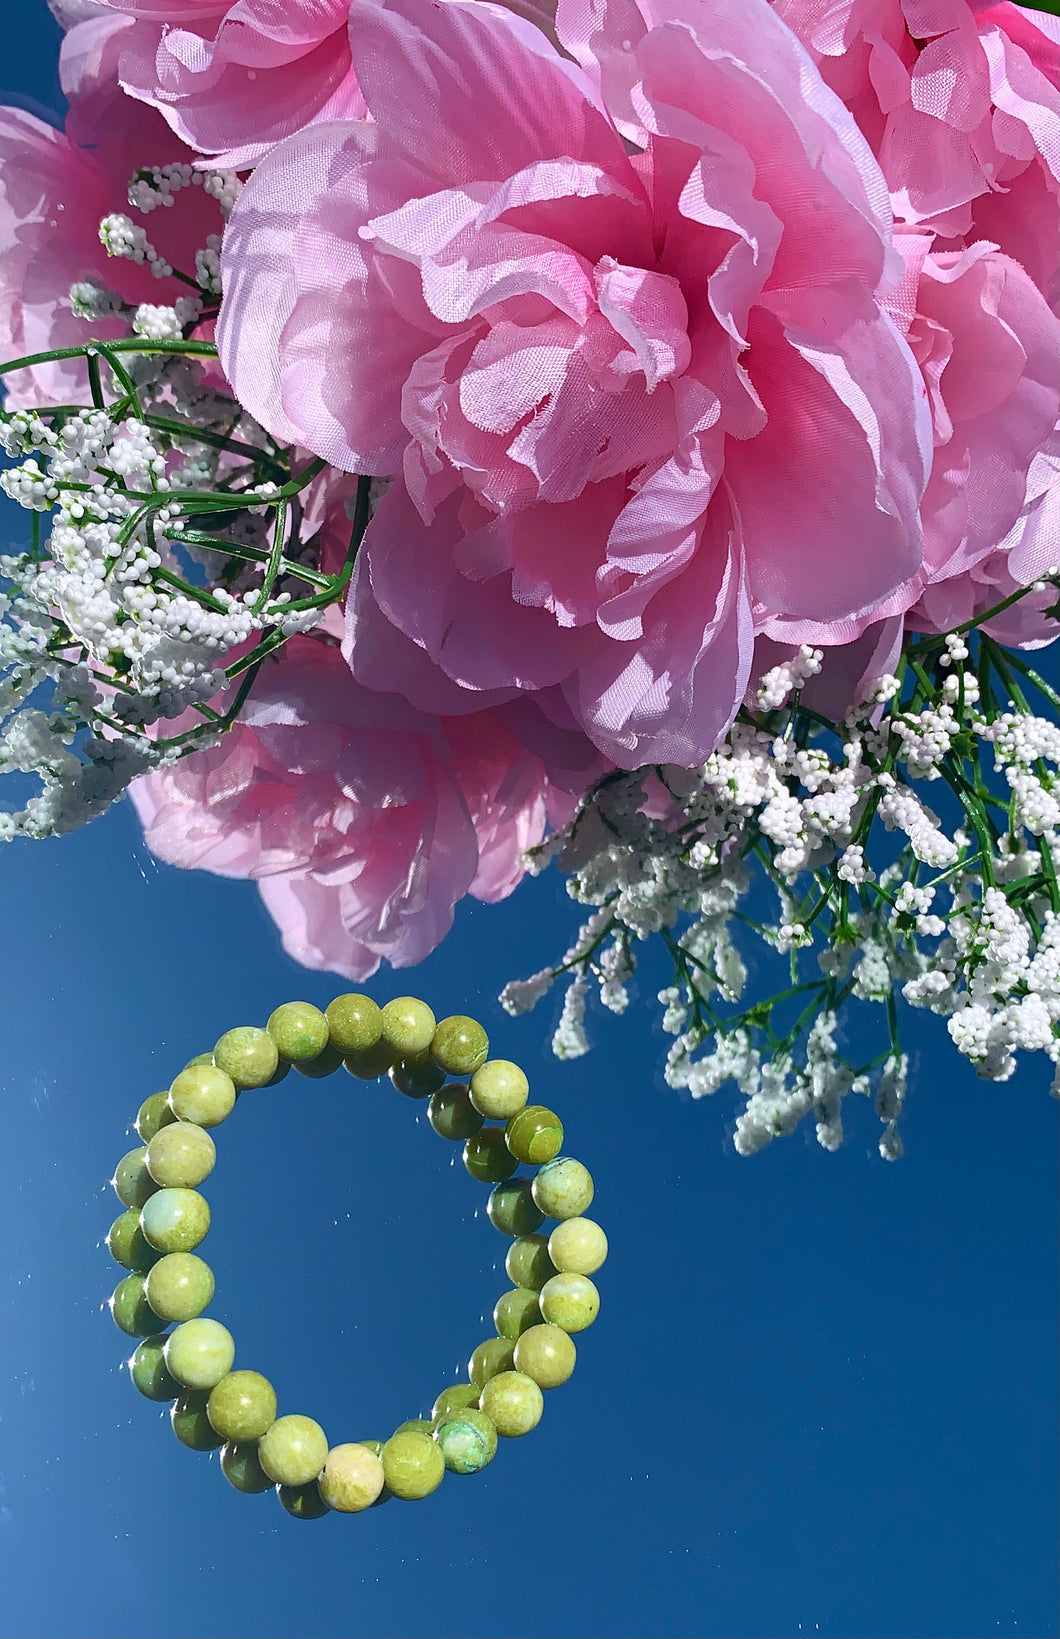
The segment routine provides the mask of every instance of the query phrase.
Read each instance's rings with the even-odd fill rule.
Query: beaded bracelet
[[[490,1058],[483,1026],[463,1015],[437,1021],[428,1005],[411,997],[396,998],[381,1008],[367,996],[348,993],[322,1011],[306,1002],[290,1002],[274,1010],[265,1029],[238,1026],[183,1068],[169,1088],[144,1100],[134,1125],[142,1144],[120,1159],[112,1183],[125,1209],[109,1230],[106,1244],[116,1261],[130,1271],[109,1299],[115,1324],[140,1341],[128,1364],[134,1385],[149,1401],[172,1401],[171,1420],[179,1440],[196,1451],[221,1448],[220,1467],[234,1488],[250,1494],[275,1488],[284,1507],[297,1519],[361,1511],[395,1497],[415,1501],[435,1491],[446,1473],[475,1474],[493,1460],[499,1436],[518,1437],[535,1427],[543,1412],[543,1392],[567,1381],[577,1361],[573,1335],[593,1324],[600,1298],[591,1278],[608,1255],[606,1235],[585,1213],[595,1193],[592,1178],[581,1162],[560,1154],[564,1128],[552,1110],[528,1103],[528,1079],[516,1063]],[[215,1293],[214,1273],[196,1252],[211,1224],[210,1206],[198,1189],[215,1167],[212,1131],[232,1113],[239,1090],[272,1086],[294,1068],[315,1079],[343,1066],[362,1081],[388,1074],[395,1088],[412,1098],[429,1098],[428,1119],[440,1136],[463,1143],[463,1161],[472,1178],[493,1185],[486,1208],[490,1221],[511,1240],[504,1266],[513,1284],[493,1309],[497,1335],[479,1344],[470,1357],[467,1380],[442,1391],[427,1417],[404,1422],[386,1441],[366,1440],[330,1446],[319,1423],[298,1413],[278,1417],[275,1390],[260,1372],[234,1368],[235,1342],[225,1325],[203,1315]],[[546,1217],[559,1220],[547,1238],[538,1232]],[[520,1162],[535,1168],[533,1176],[517,1175]]]

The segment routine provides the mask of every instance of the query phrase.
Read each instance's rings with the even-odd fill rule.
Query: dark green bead
[[[220,1464],[223,1474],[235,1489],[247,1494],[258,1494],[273,1489],[274,1483],[261,1466],[258,1456],[256,1440],[242,1442],[229,1442],[221,1449]]]
[[[457,1076],[469,1076],[485,1062],[489,1049],[488,1035],[480,1024],[470,1017],[457,1015],[445,1018],[437,1024],[429,1049],[435,1061],[446,1074]]]
[[[407,1419],[394,1430],[394,1435],[412,1431],[425,1433],[429,1435],[433,1433],[433,1419]]]
[[[470,1408],[477,1408],[482,1386],[470,1383],[462,1383],[443,1390],[436,1399],[432,1408],[432,1422],[435,1427],[441,1422],[453,1417]]]
[[[490,1195],[487,1206],[487,1212],[491,1222],[503,1234],[514,1237],[533,1233],[544,1220],[544,1215],[533,1200],[531,1180],[513,1178],[496,1185]]]
[[[123,1156],[117,1165],[112,1183],[116,1193],[125,1207],[139,1209],[159,1186],[148,1172],[146,1164],[147,1146],[139,1146]]]
[[[138,1391],[148,1399],[159,1402],[174,1401],[184,1392],[184,1388],[171,1374],[166,1367],[163,1354],[167,1336],[157,1334],[143,1340],[138,1346],[128,1364],[132,1380]]]
[[[501,1296],[494,1309],[493,1316],[499,1336],[513,1341],[530,1327],[541,1323],[542,1318],[537,1293],[529,1289],[516,1287]]]
[[[140,1223],[140,1212],[136,1209],[128,1209],[113,1222],[106,1238],[106,1245],[114,1260],[127,1269],[146,1273],[162,1254],[150,1245],[143,1233]]]
[[[320,1079],[332,1073],[343,1064],[343,1054],[330,1042],[315,1058],[302,1061],[295,1061],[294,1067],[301,1074],[312,1079]]]
[[[210,1423],[207,1413],[209,1391],[190,1389],[184,1391],[171,1410],[171,1421],[174,1432],[179,1440],[190,1449],[198,1451],[209,1451],[217,1449],[224,1443],[222,1436],[218,1435]]]
[[[145,1338],[159,1333],[167,1325],[150,1306],[146,1295],[144,1274],[137,1272],[129,1275],[117,1286],[110,1300],[111,1311],[115,1322],[127,1335]]]
[[[443,1088],[433,1095],[428,1106],[428,1118],[435,1131],[441,1136],[449,1140],[462,1141],[481,1131],[485,1118],[475,1109],[470,1100],[469,1090],[466,1085],[454,1084]]]
[[[205,1065],[213,1065],[214,1061],[212,1052],[205,1052],[197,1055],[192,1058],[185,1064],[184,1069],[189,1069]]]
[[[515,1285],[538,1291],[557,1271],[549,1254],[547,1237],[533,1234],[516,1239],[509,1248],[505,1262],[506,1272]]]
[[[278,1498],[285,1509],[293,1518],[307,1520],[321,1518],[330,1511],[320,1494],[318,1483],[314,1480],[302,1485],[280,1485],[276,1487]]]
[[[389,1074],[391,1082],[397,1090],[406,1096],[414,1098],[428,1097],[440,1089],[445,1080],[445,1072],[437,1066],[429,1052],[400,1058],[390,1069]]]
[[[143,1144],[147,1145],[161,1127],[168,1125],[177,1119],[169,1105],[167,1092],[159,1092],[150,1096],[141,1104],[135,1123],[136,1131]]]
[[[519,1111],[508,1121],[505,1131],[507,1144],[511,1152],[518,1160],[527,1164],[541,1165],[555,1158],[561,1150],[564,1136],[562,1123],[555,1113],[543,1106],[531,1105]]]
[[[388,1071],[394,1060],[393,1051],[387,1043],[381,1040],[374,1045],[364,1049],[350,1052],[345,1055],[343,1061],[348,1072],[358,1079],[368,1081],[376,1080]]]
[[[497,1183],[509,1178],[515,1171],[518,1164],[507,1148],[504,1133],[500,1128],[492,1127],[470,1136],[464,1145],[463,1156],[465,1166],[471,1175],[480,1182]]]
[[[468,1364],[468,1375],[472,1383],[480,1388],[494,1376],[512,1369],[514,1360],[514,1341],[504,1337],[495,1337],[484,1341],[475,1348]]]

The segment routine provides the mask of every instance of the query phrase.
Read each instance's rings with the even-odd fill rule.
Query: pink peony
[[[336,646],[317,637],[294,637],[258,677],[239,721],[216,748],[190,754],[173,767],[144,777],[130,789],[151,850],[169,863],[254,880],[291,956],[305,965],[364,980],[386,959],[396,966],[413,965],[434,949],[451,927],[455,904],[465,893],[490,902],[508,895],[523,876],[523,850],[541,840],[547,819],[566,821],[575,800],[554,782],[541,759],[525,749],[499,718],[487,711],[449,720],[425,715],[396,697],[367,691],[353,680]],[[597,772],[583,757],[578,784]]]
[[[870,612],[917,573],[923,550],[917,513],[931,447],[927,395],[909,348],[873,292],[897,272],[884,182],[853,122],[764,0],[605,1],[583,20],[560,4],[557,33],[581,67],[558,55],[540,32],[495,9],[397,0],[350,13],[354,56],[372,122],[317,125],[288,140],[256,168],[225,236],[221,350],[239,397],[277,438],[306,445],[341,468],[395,476],[360,554],[346,643],[359,679],[451,713],[546,690],[616,763],[699,762],[726,729],[747,684],[756,627],[776,615],[819,622]]]

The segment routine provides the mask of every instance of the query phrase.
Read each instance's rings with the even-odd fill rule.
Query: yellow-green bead
[[[277,1071],[279,1060],[276,1043],[267,1031],[255,1026],[240,1026],[227,1031],[215,1045],[212,1057],[215,1066],[230,1077],[238,1087],[259,1088],[271,1082]]]
[[[543,1408],[543,1397],[541,1389],[533,1379],[515,1370],[503,1372],[492,1378],[484,1386],[481,1403],[482,1410],[493,1423],[499,1435],[507,1437],[518,1437],[531,1431],[539,1422]]]
[[[382,1036],[382,1011],[372,999],[362,994],[350,993],[334,999],[325,1010],[331,1042],[344,1054],[362,1052],[375,1046]]]
[[[155,1252],[152,1262],[156,1262],[160,1254],[190,1252],[201,1243],[210,1228],[211,1216],[209,1205],[205,1198],[195,1190],[184,1188],[163,1188],[150,1198],[140,1213],[140,1225],[145,1240]]]
[[[511,1370],[514,1358],[514,1342],[507,1338],[498,1336],[484,1341],[475,1348],[468,1363],[468,1375],[473,1385],[481,1389],[494,1375]]]
[[[234,1339],[226,1327],[211,1318],[196,1318],[178,1326],[168,1337],[165,1353],[166,1363],[173,1376],[187,1387],[208,1392],[231,1370],[235,1354]]]
[[[481,1390],[480,1386],[470,1383],[465,1383],[452,1386],[442,1391],[433,1403],[431,1420],[435,1429],[442,1422],[460,1414],[468,1408],[476,1407]]]
[[[606,1260],[608,1249],[607,1237],[602,1228],[591,1219],[578,1217],[560,1222],[550,1235],[548,1245],[549,1255],[558,1272],[590,1275],[596,1272]]]
[[[519,1161],[539,1166],[554,1159],[562,1148],[563,1128],[559,1119],[551,1110],[539,1105],[528,1105],[510,1118],[505,1129],[506,1141],[511,1152]]]
[[[389,1069],[389,1077],[396,1090],[409,1097],[419,1098],[431,1096],[441,1087],[445,1079],[445,1072],[438,1067],[428,1051],[399,1058]]]
[[[427,1004],[413,997],[398,997],[389,1002],[382,1008],[382,1038],[397,1057],[420,1053],[429,1049],[436,1027],[435,1016]]]
[[[473,1105],[487,1118],[507,1121],[526,1105],[529,1088],[527,1077],[518,1065],[504,1059],[488,1060],[476,1070],[470,1081],[470,1094]]]
[[[498,1128],[485,1128],[481,1132],[471,1135],[464,1144],[463,1153],[464,1164],[469,1173],[480,1182],[497,1183],[509,1178],[516,1169],[518,1164],[507,1148],[502,1130]]]
[[[167,1092],[159,1092],[149,1096],[141,1105],[135,1123],[137,1133],[143,1143],[147,1145],[159,1130],[176,1119],[169,1105]]]
[[[256,1439],[243,1442],[229,1442],[223,1446],[220,1456],[220,1466],[225,1477],[234,1488],[245,1494],[261,1494],[272,1489],[274,1483],[261,1466],[258,1454]]]
[[[539,1323],[541,1318],[537,1293],[529,1289],[516,1287],[502,1295],[495,1306],[493,1313],[493,1319],[500,1337],[513,1340],[529,1327]]]
[[[539,1295],[542,1314],[545,1320],[569,1333],[582,1331],[594,1322],[599,1312],[599,1293],[593,1282],[585,1276],[568,1273],[559,1273],[547,1282]]]
[[[355,1443],[362,1445],[372,1454],[381,1458],[384,1442],[376,1439],[366,1439]],[[380,1507],[393,1498],[384,1481],[383,1488],[371,1507]]]
[[[471,1103],[468,1089],[463,1083],[444,1087],[432,1095],[428,1108],[428,1119],[431,1125],[440,1136],[450,1140],[463,1141],[481,1130],[484,1124],[484,1118]]]
[[[515,1370],[530,1377],[543,1389],[550,1389],[560,1385],[569,1379],[576,1365],[576,1347],[566,1331],[553,1324],[533,1325],[518,1338],[514,1353]]]
[[[106,1238],[106,1245],[114,1260],[130,1271],[147,1272],[161,1254],[147,1241],[141,1226],[141,1213],[135,1209],[128,1209],[113,1222]]]
[[[124,1155],[118,1163],[112,1181],[113,1188],[124,1206],[128,1208],[139,1209],[159,1186],[147,1169],[148,1148],[144,1146],[138,1146]]]
[[[298,1414],[292,1414],[276,1419],[259,1441],[259,1458],[264,1469],[279,1485],[300,1486],[316,1480],[324,1465],[328,1452],[328,1443],[322,1427],[311,1418]]]
[[[414,1429],[395,1433],[383,1446],[381,1458],[386,1486],[393,1495],[404,1500],[421,1500],[438,1488],[445,1474],[445,1463],[442,1453],[429,1433]]]
[[[320,1009],[306,1002],[295,1001],[283,1004],[274,1010],[267,1023],[267,1030],[283,1058],[297,1062],[315,1059],[329,1043],[330,1031],[327,1017]]]
[[[213,1139],[205,1129],[191,1122],[177,1121],[158,1132],[148,1145],[146,1159],[147,1167],[158,1188],[194,1188],[210,1176],[216,1161],[216,1149]]]
[[[533,1181],[533,1198],[546,1217],[566,1219],[581,1216],[592,1202],[594,1189],[592,1177],[582,1163],[570,1157],[559,1157],[540,1168]]]
[[[145,1290],[150,1306],[167,1322],[184,1322],[194,1319],[208,1306],[214,1295],[215,1283],[213,1272],[205,1261],[193,1253],[165,1254],[146,1276]]]
[[[545,1237],[535,1234],[522,1236],[513,1242],[506,1255],[505,1268],[514,1285],[538,1291],[557,1271],[549,1255]]]
[[[191,1069],[203,1065],[212,1065],[214,1061],[212,1052],[205,1052],[194,1056],[185,1064],[184,1069]]]
[[[143,1273],[135,1272],[124,1278],[115,1289],[110,1301],[110,1309],[116,1325],[129,1336],[145,1338],[158,1333],[166,1323],[150,1305],[145,1288],[146,1277]]]
[[[183,1070],[176,1078],[169,1089],[169,1104],[178,1119],[207,1129],[219,1125],[228,1117],[235,1105],[236,1091],[232,1078],[212,1064],[203,1064]]]
[[[394,1054],[388,1044],[380,1040],[373,1045],[362,1050],[352,1051],[345,1054],[343,1061],[348,1072],[359,1080],[375,1081],[388,1072],[394,1060]]]
[[[329,1043],[314,1058],[291,1061],[295,1070],[301,1075],[310,1079],[322,1079],[336,1071],[343,1063],[343,1055],[337,1047]]]
[[[276,1489],[279,1501],[289,1515],[297,1519],[308,1520],[322,1518],[330,1511],[321,1494],[316,1480],[304,1484],[298,1485],[279,1484]]]
[[[158,1402],[173,1401],[183,1392],[182,1387],[172,1376],[165,1364],[164,1355],[166,1336],[162,1334],[155,1334],[143,1340],[137,1347],[128,1363],[131,1378],[139,1393],[148,1399]]]
[[[481,1411],[468,1409],[439,1424],[434,1437],[448,1471],[460,1474],[471,1474],[479,1472],[492,1460],[497,1448],[497,1431],[491,1420]]]
[[[421,1432],[429,1435],[433,1434],[433,1419],[416,1418],[403,1421],[394,1431],[394,1435],[409,1432]]]
[[[318,1483],[320,1494],[328,1507],[338,1512],[355,1513],[372,1506],[379,1498],[385,1483],[383,1466],[379,1456],[362,1444],[350,1442],[330,1449]]]
[[[543,1221],[543,1214],[532,1198],[531,1180],[513,1178],[497,1184],[490,1194],[487,1204],[487,1214],[492,1224],[502,1233],[509,1236],[518,1236],[532,1233]]]
[[[207,1409],[212,1426],[227,1441],[248,1441],[260,1439],[275,1420],[277,1407],[276,1391],[264,1376],[251,1370],[230,1371],[210,1392]]]
[[[174,1433],[181,1442],[190,1449],[203,1452],[217,1449],[223,1442],[209,1422],[206,1409],[207,1395],[203,1389],[193,1389],[184,1391],[173,1405],[170,1415]]]
[[[442,1020],[437,1025],[430,1046],[431,1056],[446,1075],[469,1076],[486,1061],[489,1048],[488,1036],[480,1023],[466,1016],[456,1015]]]

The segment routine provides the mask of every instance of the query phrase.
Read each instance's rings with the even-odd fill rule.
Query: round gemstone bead
[[[494,1183],[503,1181],[512,1175],[518,1164],[507,1148],[502,1130],[498,1128],[485,1128],[480,1132],[472,1135],[466,1140],[463,1151],[464,1164],[471,1176],[482,1182]]]
[[[343,1062],[343,1055],[337,1047],[329,1043],[314,1058],[291,1061],[300,1074],[311,1079],[322,1079],[337,1070]]]
[[[481,1389],[493,1376],[512,1369],[514,1357],[514,1344],[512,1340],[502,1337],[493,1337],[479,1344],[471,1355],[468,1366],[468,1375],[474,1385]]]
[[[186,1322],[201,1314],[213,1298],[215,1287],[214,1276],[208,1264],[193,1253],[165,1254],[146,1276],[145,1291],[151,1307],[165,1322]]]
[[[432,1057],[445,1074],[456,1076],[469,1076],[485,1062],[489,1048],[488,1036],[480,1023],[466,1016],[456,1015],[442,1020],[437,1026],[430,1045]]]
[[[141,1105],[135,1123],[137,1133],[143,1143],[147,1145],[159,1130],[176,1119],[169,1105],[167,1092],[159,1092],[149,1096]]]
[[[151,1141],[147,1149],[147,1167],[157,1186],[167,1188],[194,1188],[210,1175],[216,1162],[216,1148],[211,1135],[200,1126],[189,1122],[179,1121],[162,1129]]]
[[[123,1332],[132,1337],[148,1337],[158,1333],[166,1323],[151,1307],[145,1291],[145,1274],[138,1272],[130,1274],[118,1284],[110,1300],[110,1307],[114,1321]]]
[[[591,1203],[594,1195],[593,1180],[587,1169],[578,1161],[570,1157],[559,1157],[540,1168],[533,1182],[533,1197],[545,1215],[560,1220],[581,1216]]]
[[[362,1050],[352,1051],[346,1054],[343,1061],[348,1072],[358,1079],[368,1081],[376,1080],[388,1071],[394,1061],[394,1054],[386,1042],[380,1040],[373,1045]]]
[[[318,1482],[320,1494],[329,1507],[337,1512],[350,1513],[360,1512],[371,1506],[379,1497],[383,1489],[385,1479],[383,1466],[379,1456],[362,1444],[346,1443],[333,1448],[329,1452]]]
[[[594,1322],[599,1312],[599,1293],[593,1282],[586,1277],[578,1274],[559,1273],[547,1281],[540,1294],[541,1311],[546,1321],[569,1333],[582,1331]]]
[[[511,1153],[521,1162],[537,1165],[549,1162],[559,1154],[563,1139],[563,1127],[558,1117],[551,1110],[539,1105],[527,1105],[508,1120],[506,1128],[506,1140]]]
[[[170,1107],[179,1120],[207,1128],[220,1125],[234,1109],[236,1090],[232,1078],[212,1064],[203,1064],[185,1069],[176,1077],[169,1090]]]
[[[518,1371],[504,1371],[488,1381],[482,1392],[482,1410],[495,1426],[498,1434],[507,1437],[518,1437],[531,1431],[539,1422],[543,1408],[543,1397],[541,1389],[533,1379]]]
[[[455,1385],[442,1391],[436,1399],[432,1408],[432,1423],[435,1428],[442,1422],[459,1415],[468,1408],[476,1407],[482,1387],[469,1383]]]
[[[264,1469],[279,1485],[300,1486],[316,1480],[324,1465],[328,1452],[327,1439],[321,1426],[310,1417],[295,1414],[277,1418],[259,1441],[259,1458]]]
[[[329,1045],[330,1033],[328,1018],[320,1009],[306,1002],[296,1001],[283,1004],[272,1012],[268,1021],[267,1030],[283,1058],[298,1062],[315,1059]]]
[[[198,1451],[209,1451],[217,1449],[223,1442],[209,1422],[206,1409],[207,1395],[203,1389],[185,1390],[175,1402],[170,1413],[173,1430],[179,1440],[190,1449]]]
[[[546,1240],[542,1235],[531,1234],[522,1236],[513,1242],[506,1255],[505,1268],[509,1277],[515,1285],[538,1291],[556,1271],[548,1252]]]
[[[142,1230],[140,1212],[134,1209],[128,1209],[113,1222],[106,1238],[106,1244],[114,1260],[128,1270],[146,1272],[160,1255],[148,1242]]]
[[[361,1052],[376,1045],[382,1035],[382,1010],[370,997],[351,992],[333,1000],[324,1013],[329,1026],[330,1040],[343,1054]]]
[[[429,1097],[441,1087],[445,1079],[445,1072],[438,1067],[428,1051],[403,1057],[390,1067],[389,1075],[391,1082],[397,1090],[406,1096],[416,1098]]]
[[[321,1518],[329,1512],[328,1506],[321,1495],[318,1485],[315,1480],[301,1485],[292,1485],[282,1484],[277,1487],[277,1496],[282,1506],[293,1518],[307,1520]]]
[[[450,1140],[465,1140],[482,1129],[485,1118],[471,1105],[468,1087],[458,1084],[445,1087],[432,1095],[428,1109],[428,1119],[431,1125],[440,1136]]]
[[[549,1255],[557,1271],[591,1276],[601,1267],[607,1257],[608,1245],[606,1234],[600,1226],[589,1218],[578,1217],[564,1220],[553,1230],[548,1243]]]
[[[532,1233],[542,1223],[544,1215],[533,1200],[531,1180],[513,1178],[497,1184],[491,1193],[487,1205],[487,1213],[494,1226],[504,1235],[517,1236]]]
[[[393,1495],[404,1500],[420,1500],[433,1492],[440,1484],[445,1474],[445,1462],[441,1451],[429,1433],[419,1430],[411,1429],[395,1433],[383,1446],[381,1459],[386,1486]]]
[[[457,1474],[471,1474],[479,1472],[492,1460],[497,1448],[497,1431],[491,1420],[479,1410],[468,1409],[455,1417],[441,1423],[434,1437],[447,1469]]]
[[[403,1433],[411,1431],[433,1434],[433,1419],[417,1418],[403,1421],[395,1430],[395,1434]]]
[[[153,1261],[162,1253],[190,1252],[203,1241],[210,1227],[211,1217],[209,1205],[205,1198],[195,1190],[186,1188],[163,1188],[150,1198],[140,1214],[140,1225],[145,1240],[152,1249],[157,1249]]]
[[[493,1313],[494,1322],[500,1337],[513,1340],[531,1326],[538,1324],[541,1318],[537,1293],[529,1289],[517,1287],[503,1294],[495,1306]]]
[[[566,1332],[551,1323],[531,1326],[517,1339],[514,1355],[515,1369],[534,1380],[543,1389],[551,1389],[567,1381],[572,1374],[576,1363],[576,1347]]]
[[[388,1002],[382,1010],[382,1038],[390,1047],[395,1057],[417,1054],[429,1049],[436,1027],[436,1021],[432,1010],[420,1000],[410,997],[400,997]]]
[[[372,1454],[381,1459],[384,1442],[374,1439],[366,1439],[356,1443],[361,1444]],[[379,1507],[391,1500],[392,1494],[386,1486],[384,1481],[383,1489],[371,1507]]]
[[[145,1339],[138,1345],[128,1364],[131,1378],[138,1391],[148,1399],[159,1402],[172,1401],[183,1392],[181,1384],[174,1379],[165,1364],[164,1353],[166,1335],[156,1334]]]
[[[184,1069],[189,1069],[204,1065],[212,1065],[214,1061],[212,1052],[205,1052],[194,1056],[185,1064]]]
[[[228,1031],[217,1041],[212,1055],[215,1066],[230,1077],[237,1086],[259,1088],[268,1084],[276,1073],[279,1061],[276,1045],[269,1033],[255,1026],[241,1026]]]
[[[224,1445],[220,1457],[220,1466],[225,1477],[234,1488],[246,1494],[261,1494],[273,1488],[273,1482],[261,1466],[258,1454],[256,1439],[243,1442],[231,1442]]]
[[[488,1060],[477,1069],[471,1079],[470,1092],[472,1103],[485,1117],[506,1121],[523,1108],[527,1101],[529,1086],[526,1076],[519,1066],[505,1059]]]
[[[169,1336],[165,1351],[166,1364],[175,1378],[189,1388],[209,1391],[231,1370],[235,1354],[235,1345],[231,1333],[220,1323],[210,1318],[196,1318],[179,1326]]]
[[[149,1172],[147,1166],[148,1149],[140,1145],[123,1156],[117,1165],[112,1183],[119,1199],[126,1208],[139,1209],[159,1186]]]
[[[248,1441],[260,1439],[275,1420],[277,1407],[275,1390],[265,1376],[250,1370],[237,1370],[227,1374],[210,1392],[207,1410],[212,1426],[227,1441]]]

